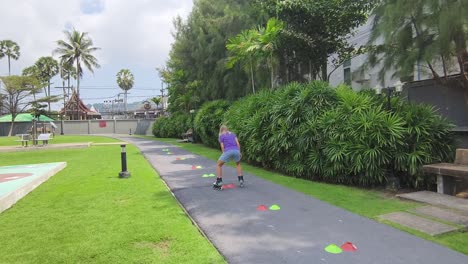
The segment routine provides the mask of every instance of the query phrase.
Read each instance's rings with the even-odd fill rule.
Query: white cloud
[[[107,76],[99,76],[99,72],[105,72],[107,67],[130,68],[152,68],[163,65],[168,55],[172,38],[170,33],[173,28],[172,21],[175,16],[179,15],[186,17],[192,8],[192,0],[64,0],[0,0],[0,39],[11,39],[17,42],[21,48],[21,60],[12,62],[12,72],[19,75],[22,69],[32,64],[41,56],[49,56],[55,47],[55,41],[64,37],[62,31],[71,26],[81,31],[89,32],[96,46],[102,49],[96,54],[102,66],[102,70],[96,72],[95,78],[101,83],[115,83],[115,74]],[[4,75],[8,72],[6,60],[0,60],[0,75]]]

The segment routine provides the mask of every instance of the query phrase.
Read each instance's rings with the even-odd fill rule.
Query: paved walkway
[[[159,173],[177,198],[209,238],[230,263],[289,263],[378,264],[429,264],[468,263],[468,256],[462,254],[352,213],[297,192],[245,173],[246,185],[244,189],[237,188],[220,191],[212,190],[211,185],[215,178],[203,178],[201,175],[215,173],[215,162],[170,145],[145,139],[122,137],[122,139],[136,145]],[[354,243],[359,249],[355,252],[344,252],[336,255],[328,253],[323,249],[331,243],[340,245],[348,241]],[[237,182],[235,168],[225,167],[224,183]],[[278,211],[257,211],[257,206],[262,204],[268,206],[276,204],[282,208]],[[133,166],[129,163],[130,172]],[[203,166],[199,170],[195,166]],[[167,154],[166,149],[173,154]],[[186,160],[176,160],[183,157]]]

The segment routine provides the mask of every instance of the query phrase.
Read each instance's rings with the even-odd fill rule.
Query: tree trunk
[[[326,59],[322,62],[321,71],[321,75],[322,75],[321,77],[323,81],[327,81],[327,61]]]
[[[13,129],[14,125],[14,122],[11,122],[11,124],[8,136],[12,136]]]
[[[80,89],[79,91],[80,86],[79,88],[80,82],[80,73],[79,60],[77,60],[77,94],[79,99],[80,95]]]
[[[65,112],[66,98],[66,93],[65,84],[65,80],[62,80],[63,94],[64,95],[63,102],[63,109]]]
[[[255,94],[255,85],[254,74],[253,67],[253,63],[251,60],[250,64],[251,78],[252,84],[253,94]]]
[[[47,96],[49,97],[48,106],[48,111],[50,115],[51,109],[51,105],[50,98],[51,94],[50,89],[50,80],[49,78],[48,85],[48,94]]]
[[[124,110],[125,118],[127,118],[127,94],[128,90],[125,90],[124,95]]]
[[[8,66],[9,76],[11,76],[11,67],[10,60],[10,56],[8,56]]]
[[[8,135],[8,136],[12,136],[14,125],[14,121],[16,117],[16,116],[17,115],[12,113],[12,120],[10,128]]]
[[[271,88],[273,91],[274,87],[274,74],[273,59],[273,54],[270,54],[270,69],[271,73],[270,71],[271,75]]]

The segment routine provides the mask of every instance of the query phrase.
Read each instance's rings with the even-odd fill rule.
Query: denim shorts
[[[236,163],[240,162],[241,159],[240,152],[239,150],[229,150],[225,152],[220,156],[219,160],[226,163],[232,160],[236,162]]]

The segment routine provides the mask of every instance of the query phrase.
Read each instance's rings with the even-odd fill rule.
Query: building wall
[[[367,54],[363,54],[351,59],[352,86],[354,90],[360,90],[364,88],[373,88],[379,85],[384,87],[393,86],[400,78],[393,78],[395,71],[389,71],[385,74],[385,78],[382,80],[379,78],[378,73],[381,67],[377,66],[366,71],[362,74],[359,74],[358,70],[363,64],[367,62],[368,56]],[[350,37],[348,41],[356,47],[367,45],[372,32],[372,17],[367,23],[357,28],[354,35]],[[433,78],[432,74],[425,63],[422,63],[414,66],[413,80],[415,81],[431,79]],[[345,82],[344,75],[344,68],[342,64],[330,77],[330,85],[337,86]],[[453,61],[448,70],[448,75],[460,73],[457,72],[456,61]],[[436,71],[441,75],[444,75],[441,63],[434,62],[433,65]],[[334,56],[329,57],[328,70],[329,74],[334,68],[334,67],[331,61]],[[382,42],[377,39],[377,43]]]

